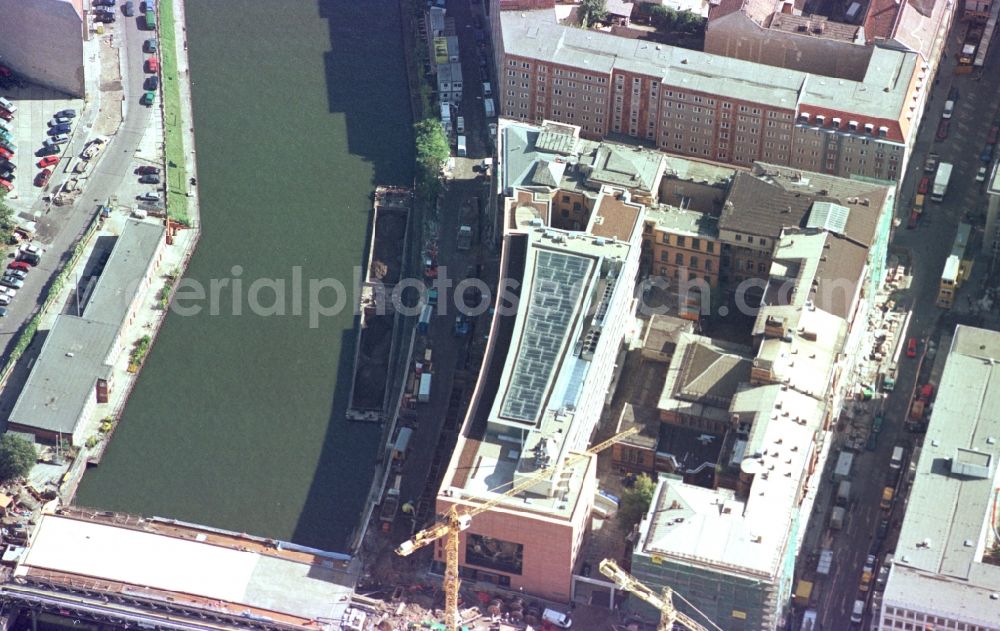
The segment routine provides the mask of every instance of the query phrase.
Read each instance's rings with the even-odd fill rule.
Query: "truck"
[[[457,236],[456,247],[459,250],[468,250],[471,245],[473,233],[471,227],[468,225],[460,225]]]
[[[430,373],[423,373],[420,378],[418,393],[418,402],[423,403],[427,403],[430,399],[432,376]]]
[[[850,504],[851,488],[851,482],[847,480],[843,480],[839,482],[836,499],[836,505],[846,507]]]
[[[487,118],[496,118],[496,112],[493,99],[491,98],[485,98],[484,101],[484,107],[485,113]]]
[[[849,478],[853,464],[854,454],[847,451],[841,451],[836,464],[834,474],[834,479],[838,481]]]
[[[409,427],[401,427],[398,431],[395,442],[393,444],[391,458],[394,463],[402,463],[405,459],[408,452],[410,439],[412,438],[413,430]],[[429,376],[426,372],[423,376]]]
[[[433,306],[424,304],[418,322],[418,332],[423,335],[427,334],[431,318],[433,314]]]
[[[832,509],[830,524],[830,528],[836,530],[840,530],[843,528],[846,517],[846,509],[842,506],[837,506]]]
[[[899,445],[895,446],[891,457],[890,464],[890,468],[896,470],[900,469],[903,461],[904,453],[904,447]]]
[[[456,155],[459,157],[463,157],[467,156],[466,136],[460,134],[457,138],[457,148]]]
[[[380,521],[383,523],[383,530],[389,530],[397,512],[400,504],[400,495],[401,475],[396,474],[392,485],[386,491],[381,504],[379,514]]]
[[[892,392],[895,388],[897,367],[893,363],[885,373],[882,380],[882,390],[885,392]]]
[[[941,202],[945,196],[951,175],[953,164],[946,162],[940,162],[937,169],[933,183],[931,196],[931,200],[937,202]]]

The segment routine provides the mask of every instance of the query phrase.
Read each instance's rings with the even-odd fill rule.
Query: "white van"
[[[859,624],[862,622],[865,605],[864,600],[855,600],[853,606],[850,621],[855,624]]]
[[[904,448],[897,445],[894,449],[891,458],[890,464],[890,468],[895,470],[900,469],[902,464],[904,453]]]
[[[953,112],[955,103],[954,100],[947,100],[945,104],[943,113],[941,118],[947,119],[951,119]]]
[[[456,120],[457,120],[456,126],[456,130],[458,134],[465,134],[465,122],[463,116],[458,116]]]
[[[569,615],[552,609],[547,608],[543,611],[542,620],[560,628],[570,628],[572,625],[572,621]]]
[[[460,135],[457,139],[457,157],[463,157],[467,156],[466,139],[465,135]]]

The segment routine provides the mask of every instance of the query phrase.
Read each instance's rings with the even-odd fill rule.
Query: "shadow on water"
[[[383,184],[408,186],[412,183],[413,171],[412,126],[400,29],[398,0],[376,0],[359,4],[351,0],[318,0],[320,15],[329,21],[330,49],[324,56],[329,109],[333,113],[344,113],[349,151],[370,161],[373,171],[372,188]],[[350,399],[359,319],[356,315],[353,326],[342,333],[336,381],[323,449],[292,539],[307,545],[330,526],[330,506],[363,510],[369,486],[350,488],[343,483],[344,467],[373,469],[380,446],[368,453],[351,452],[350,446],[358,443],[361,436],[368,445],[380,432],[380,425],[345,421],[345,413]],[[345,549],[361,517],[360,513],[338,516],[338,549]],[[369,221],[359,266],[367,260],[371,228]],[[396,146],[398,151],[386,151],[386,145]],[[366,68],[375,68],[377,72],[358,72]],[[364,216],[372,216],[370,206]]]
[[[371,0],[364,2],[353,0],[318,0],[320,16],[328,20],[330,35],[330,49],[324,56],[329,109],[333,113],[346,113],[347,138],[350,152],[370,160],[374,169],[373,185],[384,184],[410,185],[413,174],[412,124],[410,111],[398,0]],[[398,147],[398,152],[387,152],[387,145]]]

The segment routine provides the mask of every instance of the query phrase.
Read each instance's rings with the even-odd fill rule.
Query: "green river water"
[[[244,289],[256,278],[285,279],[290,304],[292,266],[302,266],[302,278],[338,278],[350,287],[350,276],[362,262],[373,188],[377,183],[404,184],[412,180],[412,136],[397,0],[186,0],[203,233],[187,276],[208,286],[211,279],[232,277],[232,266],[241,266]],[[171,517],[338,551],[358,521],[374,467],[378,427],[344,421],[354,344],[354,320],[351,311],[320,319],[318,328],[309,328],[308,305],[301,316],[251,315],[244,299],[242,315],[233,315],[227,288],[220,315],[182,316],[171,312],[150,355],[103,462],[85,475],[76,504],[148,515]]]

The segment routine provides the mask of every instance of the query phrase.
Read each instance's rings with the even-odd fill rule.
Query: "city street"
[[[976,75],[954,75],[955,61],[966,26],[956,22],[928,107],[897,202],[897,217],[902,221],[894,236],[892,250],[908,258],[914,283],[900,300],[911,312],[908,329],[897,336],[902,346],[911,337],[917,338],[919,353],[917,359],[900,352],[896,388],[882,403],[885,423],[876,452],[865,451],[856,455],[851,481],[853,498],[845,528],[833,537],[833,567],[829,578],[817,582],[814,600],[818,605],[822,630],[849,629],[851,609],[855,598],[865,598],[869,606],[874,589],[866,593],[858,591],[865,557],[877,549],[880,564],[885,554],[894,550],[898,527],[904,513],[908,483],[905,466],[901,489],[890,513],[879,508],[883,488],[890,480],[889,459],[895,445],[907,447],[906,458],[912,457],[921,435],[905,431],[904,425],[922,361],[933,363],[931,357],[924,357],[928,339],[937,339],[939,320],[944,311],[935,305],[943,264],[950,253],[959,222],[967,215],[974,217],[985,212],[986,196],[982,185],[974,181],[988,129],[995,118],[1000,97],[1000,74],[986,70],[979,81]],[[928,199],[916,230],[905,228],[920,179],[925,176],[923,163],[929,153],[939,153],[941,161],[955,164],[945,201],[936,204]],[[939,140],[934,137],[949,90],[954,87],[960,91],[947,139]],[[876,532],[882,518],[890,519],[890,528],[884,541],[876,541]],[[956,312],[968,293],[976,294],[980,288],[969,283],[956,302]],[[985,68],[997,68],[998,49],[995,44],[987,59]],[[862,628],[869,628],[872,608],[868,606]],[[825,529],[825,520],[812,526]],[[981,221],[976,219],[977,230],[981,230]]]
[[[98,206],[115,196],[126,176],[131,175],[131,164],[155,109],[142,106],[138,101],[143,91],[144,71],[143,41],[150,36],[150,32],[138,29],[138,18],[120,18],[112,29],[113,37],[120,38],[119,52],[125,56],[121,86],[124,91],[122,110],[124,121],[116,133],[109,138],[109,145],[103,152],[96,169],[90,172],[83,190],[72,205],[56,207],[39,198],[32,207],[38,228],[37,240],[43,244],[45,252],[40,264],[29,274],[24,287],[10,306],[7,316],[0,325],[0,360],[5,361],[24,327],[39,309],[53,277],[69,258],[76,244],[97,213]],[[66,156],[77,156],[90,139],[87,134],[77,133],[67,151]],[[89,110],[97,106],[97,101],[88,101],[88,109],[80,113],[80,125],[92,124],[98,113]],[[101,63],[88,63],[88,72],[99,72]],[[53,177],[54,183],[65,177],[59,169]],[[88,80],[88,86],[105,85],[98,77],[97,81]],[[10,409],[2,409],[0,415],[5,415]]]

